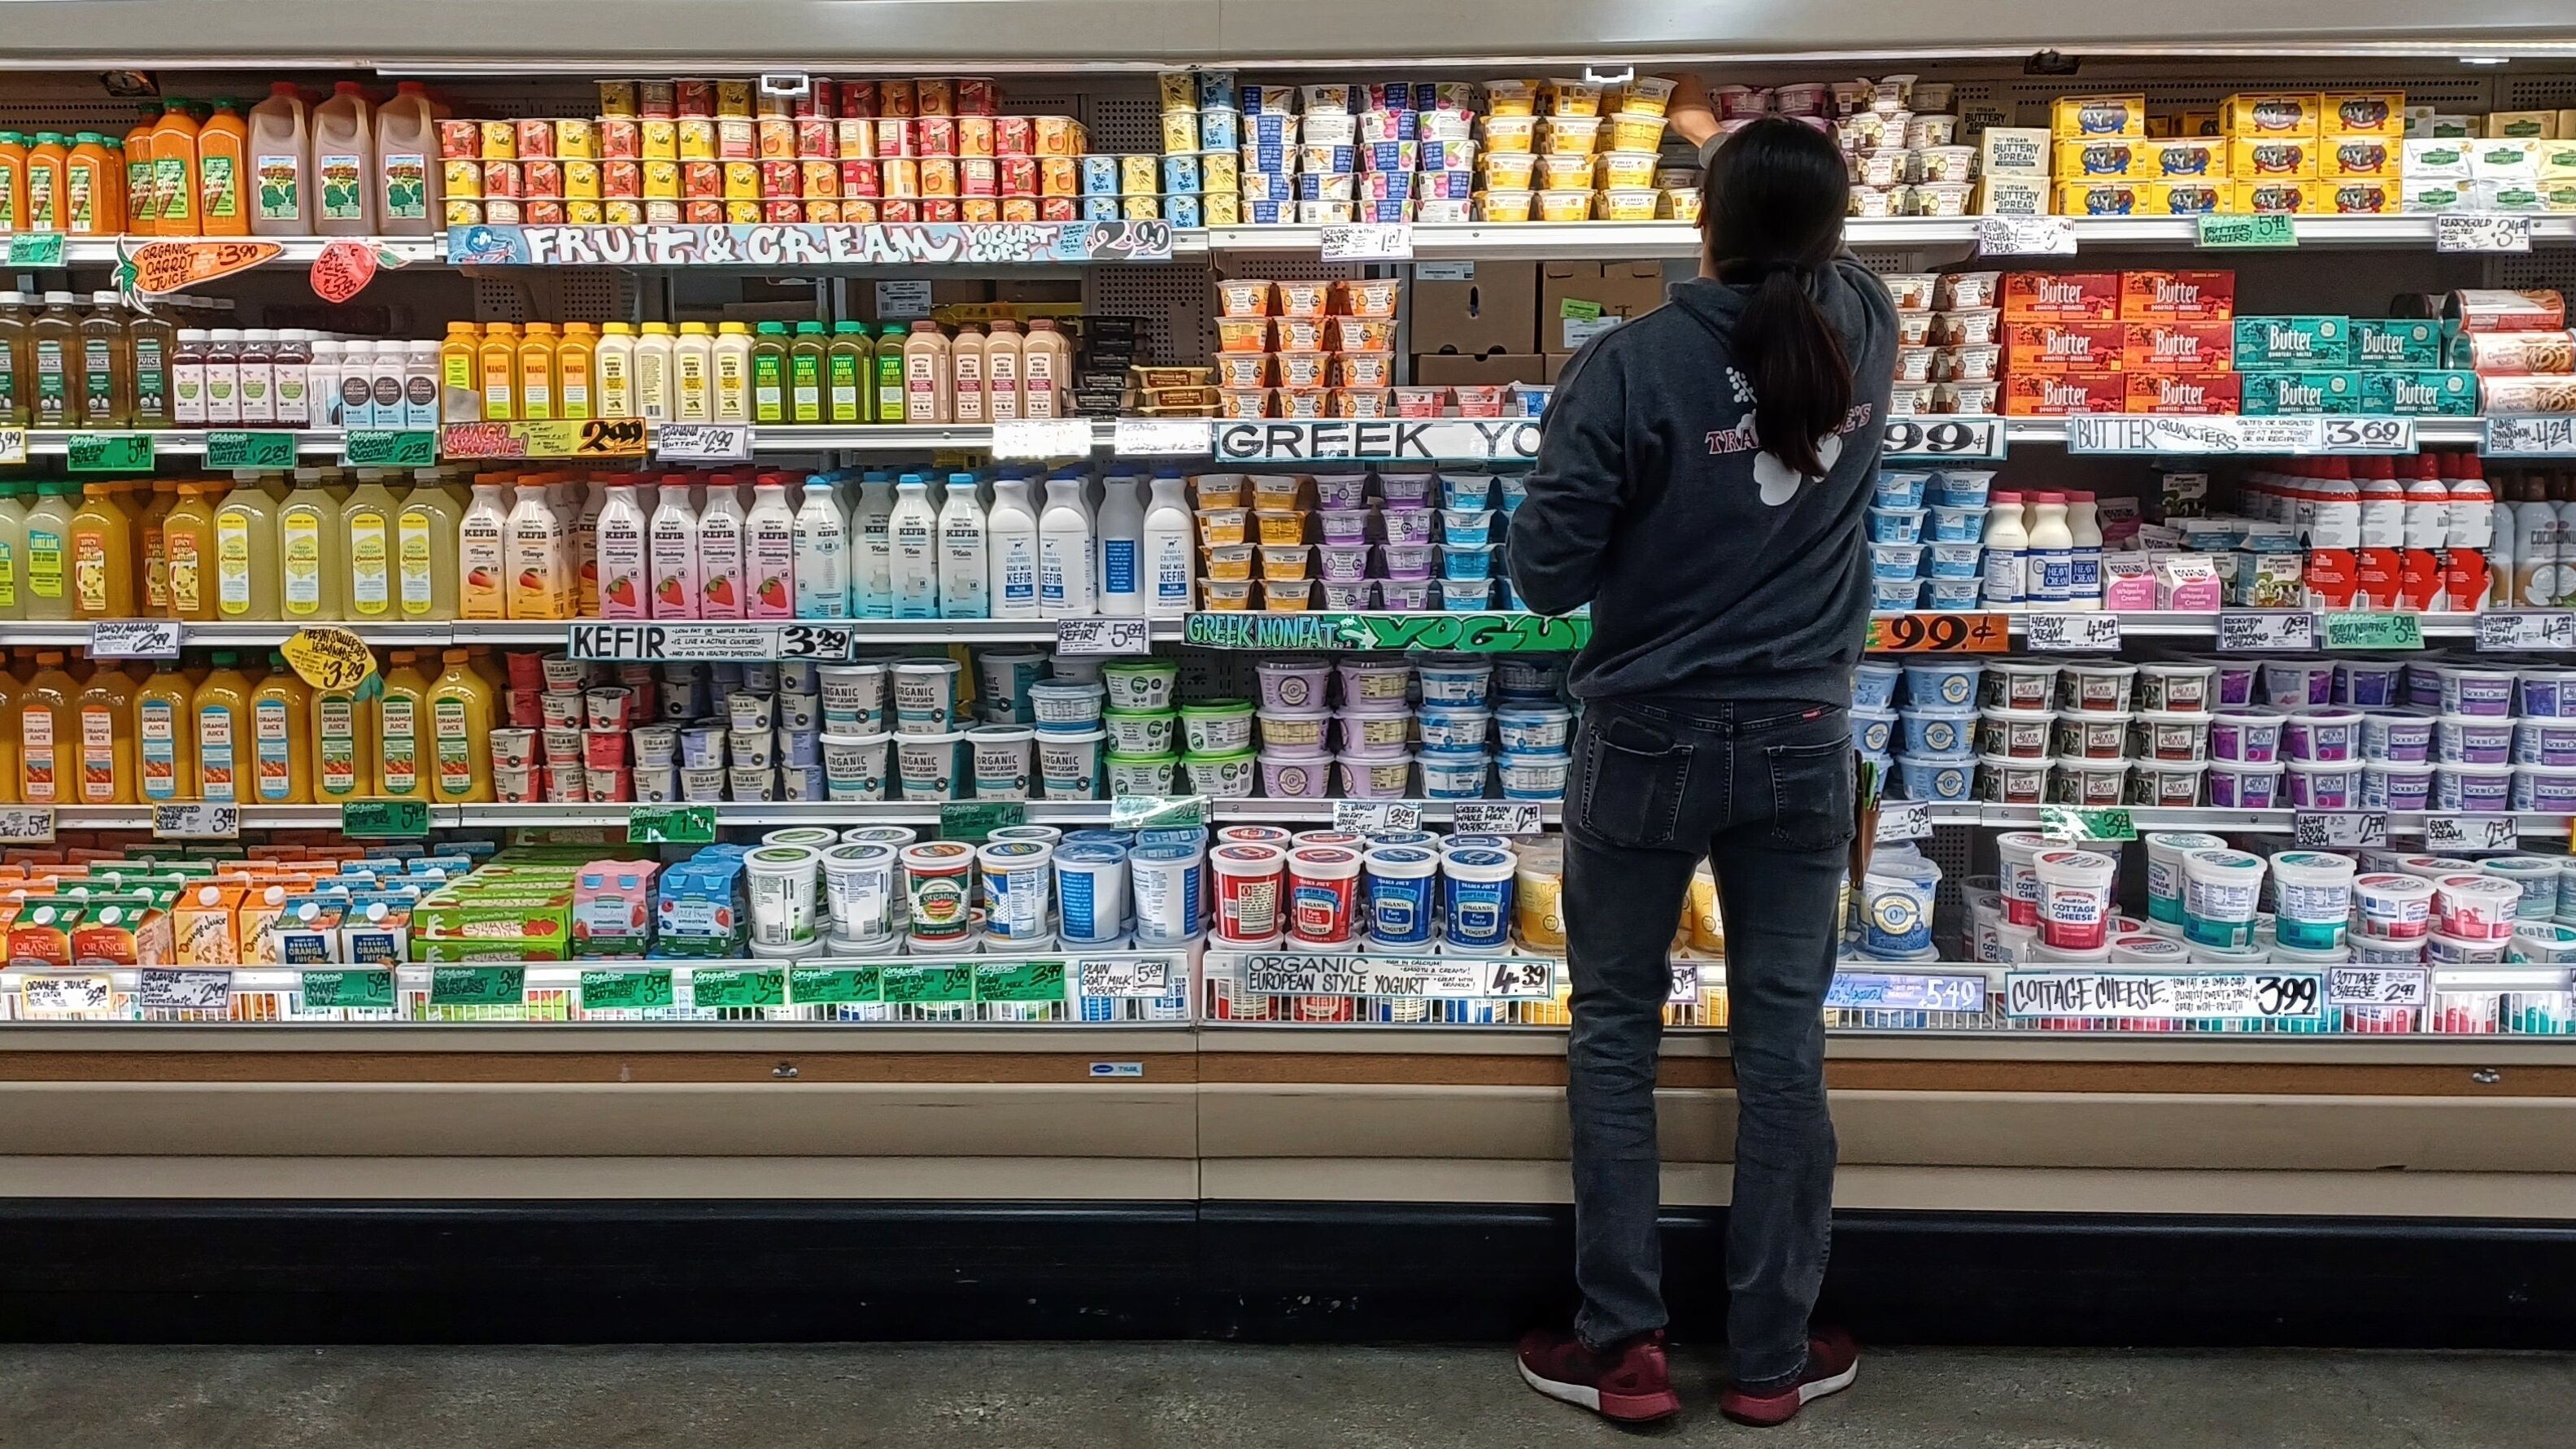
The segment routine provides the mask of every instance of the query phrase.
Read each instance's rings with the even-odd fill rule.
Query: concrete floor
[[[1531,1394],[1499,1347],[1291,1348],[1193,1344],[1095,1345],[434,1349],[0,1348],[0,1446],[11,1449],[632,1449],[722,1446],[726,1449],[1163,1449],[1484,1449],[1621,1444],[1823,1446],[1845,1449],[2306,1449],[2563,1449],[2576,1403],[2576,1356],[2317,1353],[2092,1353],[1921,1349],[1867,1352],[1857,1387],[1763,1437],[1716,1416],[1709,1359],[1679,1355],[1688,1410],[1676,1426],[1635,1435]]]

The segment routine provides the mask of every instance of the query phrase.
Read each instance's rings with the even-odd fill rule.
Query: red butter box
[[[2004,323],[2005,371],[2119,371],[2123,347],[2121,324],[2114,322],[2059,322],[2011,321]]]
[[[2234,372],[2202,372],[2186,373],[2142,372],[2126,374],[2123,411],[2134,414],[2231,415],[2241,411],[2241,382]]]
[[[2003,386],[2003,413],[2012,416],[2062,416],[2087,413],[2119,413],[2125,409],[2124,375],[2114,371],[2054,373],[2050,372],[2007,373]]]
[[[2233,322],[2225,321],[2124,320],[2121,362],[2124,371],[2196,372],[2233,372]]]
[[[2220,321],[2233,319],[2235,273],[2222,270],[2191,270],[2187,271],[2136,271],[2121,273],[2120,314],[2123,320],[2167,320]]]
[[[2112,321],[2120,317],[2121,275],[2116,273],[2075,273],[2011,272],[2003,277],[2002,314],[2006,321]]]

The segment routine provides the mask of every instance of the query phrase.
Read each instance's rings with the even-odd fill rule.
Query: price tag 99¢
[[[1941,613],[1917,612],[1871,617],[1866,647],[1869,652],[2005,652],[2010,648],[2009,618],[2002,613]]]
[[[1883,431],[1882,457],[1924,457],[1978,459],[1998,459],[2005,455],[2006,435],[2003,419],[1991,417],[1901,417],[1889,419]]]

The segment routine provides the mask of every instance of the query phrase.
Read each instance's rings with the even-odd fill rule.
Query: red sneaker
[[[1544,1395],[1596,1411],[1615,1421],[1638,1423],[1666,1418],[1680,1411],[1680,1399],[1671,1384],[1661,1330],[1635,1337],[1616,1349],[1600,1353],[1585,1347],[1571,1332],[1534,1330],[1520,1341],[1517,1360],[1524,1380]]]
[[[1848,1334],[1832,1329],[1810,1337],[1806,1366],[1797,1382],[1767,1393],[1755,1394],[1731,1387],[1721,1392],[1719,1409],[1728,1420],[1759,1427],[1775,1426],[1793,1420],[1806,1402],[1841,1391],[1854,1383],[1857,1371],[1857,1345]]]

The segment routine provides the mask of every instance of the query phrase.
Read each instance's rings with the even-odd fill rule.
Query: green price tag
[[[1203,796],[1117,796],[1111,800],[1111,827],[1122,830],[1137,830],[1149,828],[1198,826],[1207,823],[1207,798]]]
[[[838,966],[790,967],[788,981],[790,1000],[799,1005],[813,1005],[879,1002],[883,998],[880,968],[873,966],[844,967]]]
[[[716,839],[716,809],[709,805],[690,806],[636,806],[629,811],[627,843],[711,844]]]
[[[938,965],[906,964],[889,964],[881,969],[883,1001],[890,1004],[969,1004],[975,999],[975,981],[972,964]]]
[[[952,802],[942,804],[940,812],[940,839],[984,843],[994,829],[1024,824],[1026,819],[1025,805],[1020,802]]]
[[[65,234],[58,232],[28,232],[12,235],[8,246],[8,264],[14,267],[58,267],[64,265]]]
[[[430,1004],[434,1006],[467,1006],[518,1005],[524,1000],[525,967],[516,965],[480,965],[476,966],[434,966],[431,975]]]
[[[67,470],[73,473],[129,472],[150,471],[154,465],[154,440],[149,433],[96,434],[76,433],[70,437],[67,447]]]
[[[2135,840],[2137,835],[2131,812],[2126,809],[2085,809],[2057,806],[2041,806],[2040,811],[2040,827],[2043,835],[2055,840],[2117,842]]]
[[[1598,321],[1603,315],[1603,305],[1597,302],[1570,298],[1560,300],[1560,320]]]
[[[416,800],[346,801],[342,807],[342,834],[355,838],[418,838],[427,836],[430,831],[428,803]]]
[[[390,1010],[396,1005],[394,972],[389,969],[365,970],[308,970],[301,974],[301,1001],[305,1009],[357,1009]]]
[[[2197,220],[2197,246],[2206,249],[2271,249],[2294,248],[2297,244],[2295,217],[2285,214],[2236,214],[2202,213]]]
[[[2387,650],[2420,650],[2424,647],[2419,616],[2401,613],[2344,612],[2319,614],[2319,644],[2326,649]]]
[[[264,469],[291,469],[295,464],[297,453],[295,434],[286,432],[212,431],[205,436],[205,466],[210,470],[243,468]]]
[[[435,462],[437,433],[433,430],[351,429],[345,434],[341,453],[341,464],[352,467],[428,467]]]
[[[1063,961],[980,961],[973,964],[975,998],[987,1002],[1062,1002],[1067,996],[1065,967]]]
[[[695,1005],[702,1008],[754,1008],[782,1006],[787,1003],[786,972],[784,968],[693,968],[691,975]]]
[[[581,1000],[585,1010],[644,1010],[668,1008],[675,1004],[674,972],[667,968],[647,969],[584,969],[580,977]]]

